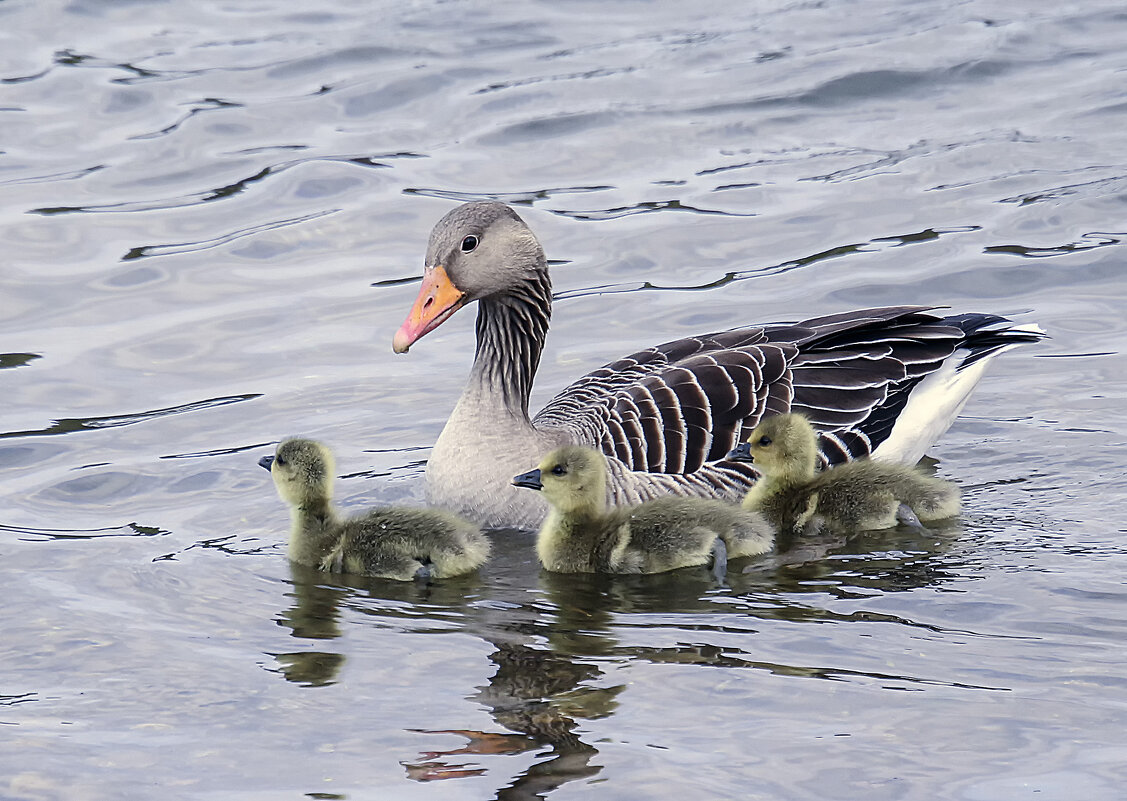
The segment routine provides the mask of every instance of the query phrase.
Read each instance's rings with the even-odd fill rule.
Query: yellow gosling
[[[698,498],[665,497],[626,507],[607,508],[607,469],[605,457],[593,449],[580,446],[566,446],[548,454],[536,469],[513,478],[514,485],[542,491],[551,508],[537,536],[537,556],[547,571],[569,573],[657,573],[690,566],[710,565],[722,577],[726,559],[762,554],[772,548],[775,536],[761,515],[718,500]]]
[[[817,434],[803,415],[791,413],[767,417],[753,430],[747,442],[729,453],[728,459],[752,461],[763,476],[749,491],[742,504],[745,509],[761,512],[781,532],[796,534],[823,528],[840,533],[888,528],[894,526],[900,518],[912,524],[951,517],[960,511],[959,489],[948,481],[924,475],[913,466],[859,459],[817,473]],[[902,505],[915,514],[905,514]]]
[[[490,543],[476,525],[445,511],[399,507],[382,507],[348,519],[339,518],[332,505],[333,455],[327,447],[313,440],[293,438],[280,443],[274,456],[263,457],[258,464],[270,470],[279,495],[291,508],[291,527],[287,554],[291,561],[323,570],[407,581],[417,578],[444,578],[470,572],[485,562],[490,552]]]

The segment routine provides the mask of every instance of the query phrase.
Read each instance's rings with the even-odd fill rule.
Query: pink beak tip
[[[393,338],[393,351],[398,354],[402,354],[408,352],[409,348],[413,341],[409,333],[402,326],[396,333]]]

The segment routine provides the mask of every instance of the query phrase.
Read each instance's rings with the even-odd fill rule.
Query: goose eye
[[[557,464],[552,468],[550,472],[554,475],[559,476],[564,476],[567,472],[563,465]]]
[[[274,463],[280,466],[284,466],[287,464],[287,460],[283,457],[280,454],[275,457]]]
[[[468,253],[474,250],[479,245],[479,240],[477,236],[472,235],[468,235],[461,241],[461,252]]]
[[[771,438],[767,436],[763,436],[759,438],[757,443],[759,446],[764,447],[771,446],[772,442]]]

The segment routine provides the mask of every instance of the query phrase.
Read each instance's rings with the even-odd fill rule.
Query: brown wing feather
[[[933,307],[900,306],[855,311],[792,322],[750,327],[677,340],[634,353],[584,376],[553,399],[533,420],[539,426],[565,428],[577,442],[594,445],[623,462],[628,470],[691,475],[706,463],[719,461],[767,415],[794,411],[804,413],[820,433],[820,452],[824,462],[838,463],[870,454],[889,434],[913,387],[960,347],[969,351],[968,362],[1018,341],[1033,341],[1037,335],[1000,328],[1009,321],[990,315],[962,315],[942,318],[930,313]]]

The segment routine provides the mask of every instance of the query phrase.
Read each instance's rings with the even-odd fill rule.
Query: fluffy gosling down
[[[279,443],[274,456],[264,456],[258,463],[270,471],[279,494],[290,506],[292,522],[287,554],[291,561],[323,570],[407,581],[417,578],[443,578],[467,573],[479,567],[489,557],[490,543],[477,526],[450,513],[438,510],[395,507],[377,508],[354,518],[340,519],[334,510],[331,498],[334,469],[333,455],[327,447],[313,440],[294,438]]]
[[[569,445],[549,453],[536,469],[514,477],[513,485],[542,491],[551,508],[538,534],[535,550],[544,568],[552,572],[575,573],[657,573],[685,567],[711,564],[717,575],[722,577],[727,559],[764,553],[772,548],[775,536],[762,515],[720,501],[700,498],[668,497],[647,501],[635,506],[607,508],[607,469],[605,457],[594,449]]]
[[[955,516],[961,508],[957,486],[941,479],[925,476],[913,467],[894,463],[865,460],[849,462],[818,473],[815,469],[817,460],[817,435],[809,422],[800,414],[783,414],[766,418],[753,430],[747,442],[728,454],[729,459],[753,462],[763,475],[743,500],[743,508],[760,512],[783,533],[795,534],[822,528],[839,533],[882,529],[894,526],[898,520],[912,524]]]

